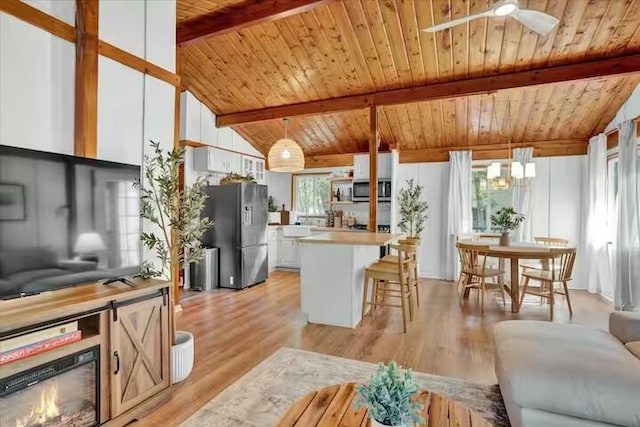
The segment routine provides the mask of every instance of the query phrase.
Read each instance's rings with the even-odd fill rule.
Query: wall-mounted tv
[[[140,167],[137,166],[4,146],[0,145],[0,300],[34,294],[114,277],[138,274],[141,265],[142,249],[140,240],[141,222],[139,211],[139,190],[132,184],[140,178]]]

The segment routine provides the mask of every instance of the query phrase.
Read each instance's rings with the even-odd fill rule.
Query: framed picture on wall
[[[22,221],[26,220],[25,193],[24,185],[8,183],[0,183],[0,221]]]

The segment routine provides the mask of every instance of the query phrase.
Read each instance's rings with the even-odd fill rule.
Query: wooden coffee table
[[[357,393],[355,383],[347,383],[328,387],[312,392],[294,403],[278,422],[277,426],[318,426],[333,427],[337,426],[348,427],[369,427],[370,423],[367,408],[356,410],[353,406]],[[424,407],[422,413],[428,427],[446,427],[450,426],[471,427],[490,427],[494,425],[460,403],[435,393],[422,390],[418,397],[423,403]]]

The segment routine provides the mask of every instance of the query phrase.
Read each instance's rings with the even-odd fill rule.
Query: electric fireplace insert
[[[0,427],[85,427],[99,425],[99,375],[100,371],[99,360],[99,345],[91,348],[72,354],[0,380]]]

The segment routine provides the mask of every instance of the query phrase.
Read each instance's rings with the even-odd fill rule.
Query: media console
[[[171,330],[172,319],[170,282],[135,278],[132,286],[117,282],[107,285],[98,282],[13,300],[0,301],[0,342],[61,325],[74,324],[80,332],[80,339],[72,343],[0,365],[0,425],[92,426],[96,425],[121,426],[143,416],[168,397],[170,384]]]

